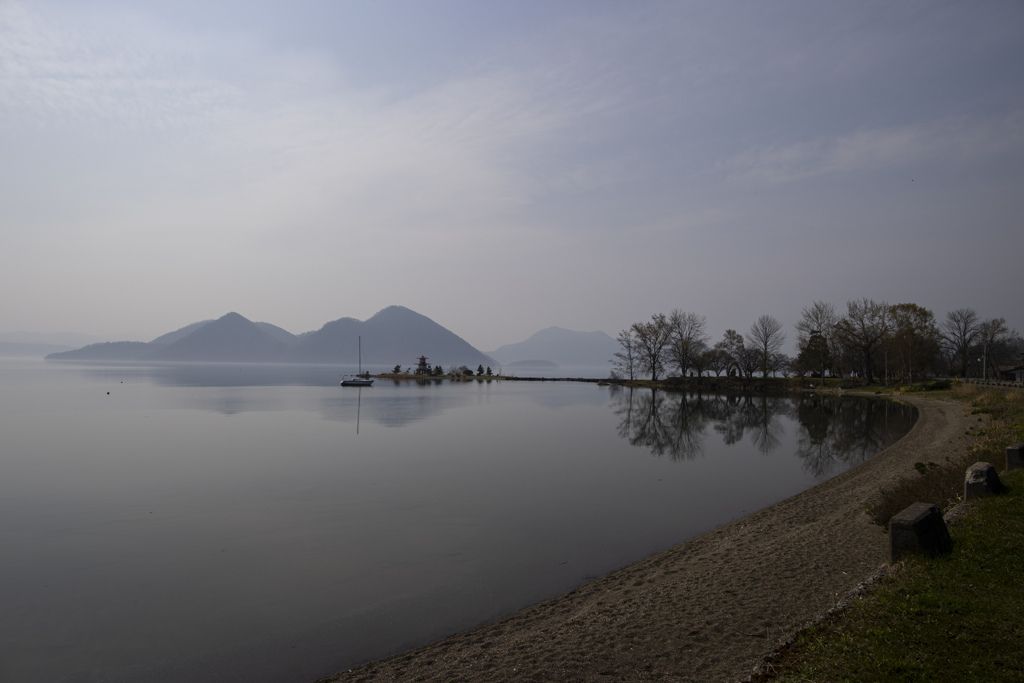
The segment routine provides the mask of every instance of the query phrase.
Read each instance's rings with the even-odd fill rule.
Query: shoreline
[[[864,513],[866,499],[889,481],[913,471],[914,461],[941,459],[966,448],[965,426],[978,420],[956,402],[900,397],[920,411],[917,422],[904,438],[864,463],[810,489],[609,574],[569,592],[468,631],[322,679],[318,683],[353,681],[651,680],[700,681],[743,680],[764,659],[795,632],[823,614],[888,561],[888,535]]]

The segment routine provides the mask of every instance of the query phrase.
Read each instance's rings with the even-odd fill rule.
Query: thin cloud
[[[69,29],[55,26],[14,4],[1,11],[0,125],[87,130],[94,136],[122,140],[125,130],[162,132],[139,148],[119,142],[94,172],[105,177],[104,187],[134,187],[117,201],[99,208],[85,197],[74,222],[61,229],[67,237],[89,244],[115,239],[140,246],[150,239],[161,242],[168,253],[185,252],[191,239],[201,240],[215,250],[219,244],[305,253],[347,247],[371,253],[401,247],[419,255],[449,253],[486,235],[492,242],[524,236],[531,229],[512,225],[503,215],[571,182],[579,187],[614,184],[615,164],[535,164],[589,117],[617,104],[614,96],[574,84],[582,63],[518,65],[464,74],[411,94],[399,95],[385,88],[355,90],[332,81],[335,67],[313,55],[302,55],[306,87],[296,87],[278,53],[267,53],[253,40],[233,59],[264,66],[267,79],[235,82],[216,77],[216,47],[153,30],[131,18]],[[83,180],[70,177],[60,194],[71,202]]]
[[[918,164],[936,162],[962,164],[1024,150],[1024,112],[1016,112],[1010,116],[994,121],[968,122],[962,119],[937,121],[918,125],[856,132],[833,139],[802,142],[784,146],[768,146],[749,149],[717,166],[733,182],[764,185],[781,185],[819,176],[912,166]]]
[[[161,129],[192,124],[239,100],[239,91],[221,80],[200,76],[196,68],[202,57],[195,45],[164,33],[159,35],[143,24],[122,19],[105,34],[97,34],[87,29],[52,25],[15,3],[0,5],[0,125],[39,128],[58,126],[97,128],[113,124],[135,128]]]

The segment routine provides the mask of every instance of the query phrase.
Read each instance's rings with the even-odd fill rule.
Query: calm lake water
[[[554,595],[798,492],[867,459],[906,433],[916,415],[912,408],[883,401],[699,396],[571,383],[502,382],[378,383],[370,389],[339,388],[337,367],[225,365],[141,367],[0,361],[0,681],[308,681],[493,619]]]

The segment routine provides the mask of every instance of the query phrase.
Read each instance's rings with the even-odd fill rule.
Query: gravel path
[[[348,681],[732,681],[744,679],[756,664],[796,630],[823,613],[888,560],[888,536],[864,513],[866,500],[883,485],[912,471],[914,461],[940,461],[966,447],[964,434],[972,420],[958,403],[906,398],[919,409],[919,421],[902,440],[865,463],[811,489],[571,591],[500,620],[411,651],[325,679],[321,683]]]

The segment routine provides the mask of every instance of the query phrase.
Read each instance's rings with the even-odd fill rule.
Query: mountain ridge
[[[608,363],[618,349],[618,341],[601,331],[589,332],[578,332],[555,326],[551,326],[537,332],[522,342],[505,345],[487,353],[501,363],[508,364],[523,361],[535,361],[544,360],[563,366],[607,367]]]
[[[47,355],[48,360],[118,360],[168,362],[259,362],[282,363],[333,363],[356,364],[359,359],[359,343],[362,338],[362,362],[366,365],[412,367],[420,356],[427,356],[431,365],[441,365],[445,368],[461,364],[473,367],[479,365],[496,366],[497,362],[454,333],[425,316],[402,306],[388,306],[365,321],[344,317],[326,323],[318,330],[296,335],[270,323],[253,322],[234,311],[214,320],[199,321],[160,336],[150,342],[107,342]]]

